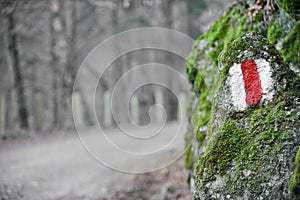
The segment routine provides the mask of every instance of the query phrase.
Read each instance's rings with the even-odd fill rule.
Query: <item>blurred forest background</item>
[[[72,90],[77,71],[82,61],[95,46],[112,35],[130,29],[140,27],[163,27],[179,31],[186,34],[195,39],[203,32],[207,30],[213,21],[222,14],[222,10],[227,7],[228,1],[216,0],[211,1],[207,0],[53,0],[49,1],[31,0],[1,0],[0,7],[0,130],[1,136],[18,134],[24,132],[43,132],[74,127],[72,112],[72,95],[76,95],[79,103],[78,108],[82,113],[82,126],[95,125],[95,120],[90,118],[91,107],[85,97],[85,92],[88,88],[89,80],[94,79],[93,68],[90,68],[90,73],[82,85],[82,89],[74,94]],[[106,127],[113,126],[116,121],[104,120],[105,110],[105,100],[120,77],[131,68],[137,65],[151,62],[164,64],[173,67],[184,74],[185,60],[173,56],[166,52],[141,50],[136,52],[132,52],[121,57],[112,64],[100,80],[97,93],[99,100],[97,105],[100,122]],[[148,108],[156,102],[159,96],[165,107],[169,120],[177,120],[177,99],[167,88],[158,88],[160,92],[156,93],[155,87],[147,86],[139,89],[136,94],[139,107],[139,124],[149,123]],[[124,111],[120,106],[119,113],[119,119],[114,119],[122,122],[130,122],[127,118],[121,116]],[[172,84],[176,84],[177,80],[165,74]],[[189,91],[182,91],[186,96]],[[179,84],[177,90],[182,90]]]

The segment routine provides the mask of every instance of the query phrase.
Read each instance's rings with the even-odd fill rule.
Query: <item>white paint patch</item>
[[[229,70],[229,75],[228,84],[230,88],[231,94],[231,98],[233,105],[234,106],[236,110],[245,110],[247,107],[246,100],[245,102],[246,96],[246,94],[244,85],[243,76],[241,68],[241,64],[234,64]]]
[[[259,60],[255,60],[257,66],[257,70],[259,73],[262,89],[262,93],[263,93],[261,102],[266,102],[272,100],[275,92],[274,89],[274,81],[272,78],[272,69],[270,63],[263,59],[257,59]]]

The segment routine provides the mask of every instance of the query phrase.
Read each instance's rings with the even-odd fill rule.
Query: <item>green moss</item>
[[[274,130],[277,125],[276,120],[278,116],[277,113],[280,109],[283,109],[285,104],[284,103],[279,103],[274,107],[262,108],[250,111],[244,115],[250,115],[249,119],[250,123],[248,129],[243,129],[237,128],[237,124],[241,123],[238,118],[234,120],[228,122],[223,125],[219,129],[218,133],[214,134],[215,136],[210,139],[210,143],[208,146],[208,153],[205,157],[205,163],[201,163],[213,170],[213,165],[218,166],[216,172],[223,174],[227,170],[233,159],[234,159],[239,163],[247,163],[253,159],[257,156],[257,147],[263,145],[269,145],[277,141],[278,143],[279,136],[282,132],[282,129]]]
[[[187,147],[185,153],[185,165],[186,169],[192,169],[192,165],[194,157],[194,153],[195,152],[191,151],[191,145],[194,138],[195,128],[195,124],[190,123],[187,128],[187,131],[184,137],[185,137],[185,144]],[[192,122],[192,117],[197,118],[197,116],[195,112],[195,107],[194,100],[195,102],[195,97],[196,96],[192,95],[189,100],[187,106],[187,111],[188,117],[190,122]]]
[[[278,0],[280,4],[287,13],[289,13],[290,16],[298,21],[300,18],[299,13],[300,15],[300,0]]]
[[[255,17],[255,22],[260,22],[264,20],[264,16],[263,12],[259,12]]]
[[[224,175],[224,174],[228,168],[232,163],[233,159],[240,153],[241,149],[245,144],[246,139],[245,141],[246,136],[245,132],[244,132],[236,127],[235,121],[231,121],[233,122],[226,123],[221,127],[219,133],[217,134],[218,138],[217,138],[213,148],[206,154],[201,162],[202,165],[219,174]],[[202,168],[200,167],[199,171],[203,171],[203,166]]]
[[[205,34],[203,37],[208,39],[210,47],[211,46],[216,46],[215,43],[215,42],[223,39],[222,37],[227,34],[228,29],[230,26],[230,19],[233,12],[232,11],[225,16],[216,21],[212,27],[207,34]],[[209,34],[210,32],[210,35],[207,35]]]
[[[198,105],[197,109],[192,115],[192,117],[191,122],[194,128],[194,134],[196,137],[197,141],[201,144],[202,144],[206,136],[205,132],[199,130],[200,128],[205,126],[207,125],[211,118],[211,101],[208,99],[209,93],[206,86],[204,85],[205,86],[200,87],[201,89],[197,92],[200,93],[200,94],[198,98]]]
[[[282,34],[282,30],[279,24],[273,21],[269,24],[268,29],[268,39],[271,44],[276,44],[280,38],[281,38],[283,33]]]
[[[193,85],[198,71],[197,68],[197,63],[199,56],[199,51],[196,44],[195,44],[191,53],[187,59],[186,66],[185,71],[186,69],[186,74],[188,75],[188,79],[191,84]]]
[[[290,192],[294,193],[295,195],[299,195],[300,189],[300,148],[299,148],[296,155],[295,162],[296,163],[294,172],[290,180],[289,187],[290,188],[288,188]]]
[[[292,63],[299,69],[300,69],[300,23],[296,23],[293,28],[291,32],[284,38],[284,40],[281,52],[285,62]]]
[[[209,94],[209,92],[207,91],[203,92],[202,92],[200,96],[199,105],[200,115],[199,119],[198,124],[199,127],[203,127],[203,126],[207,125],[211,118],[211,104],[212,104],[210,100],[208,99],[207,98]]]
[[[271,104],[268,110],[264,109],[262,109],[254,110],[251,120],[249,128],[249,132],[250,130],[252,134],[258,135],[256,137],[256,141],[262,144],[269,144],[275,141],[275,139],[279,136],[279,132],[278,131],[274,131],[275,127],[275,121],[277,117],[278,117],[276,112],[278,108],[276,108],[269,110],[271,108],[273,108]]]
[[[195,93],[198,95],[201,93],[201,89],[202,91],[204,87],[206,87],[204,79],[200,72],[201,71],[199,71],[196,76],[195,79],[193,88]]]
[[[277,159],[277,155],[281,152],[283,144],[289,139],[292,134],[287,128],[286,124],[290,123],[295,120],[295,116],[290,116],[285,109],[288,104],[289,99],[283,93],[281,96],[286,100],[278,99],[276,104],[270,104],[269,106],[262,108],[253,108],[242,114],[243,118],[237,117],[225,123],[219,128],[217,133],[211,134],[211,135],[205,156],[198,159],[196,168],[197,178],[203,181],[201,188],[208,182],[214,180],[217,174],[227,177],[225,179],[228,184],[240,187],[240,188],[234,188],[229,192],[238,193],[244,190],[242,188],[247,188],[247,190],[255,190],[260,183],[266,182],[271,175],[260,171],[265,163],[269,163],[273,159]],[[255,173],[263,174],[262,178],[253,178],[252,176],[241,178],[243,175],[243,170],[249,170]],[[249,127],[240,127],[239,124],[245,124],[245,121],[249,123]],[[228,173],[231,169],[235,169],[235,171]]]
[[[186,158],[185,164],[185,168],[187,169],[191,169],[191,167],[193,160],[194,153],[191,149],[191,145],[190,143],[186,150],[185,155],[185,160]]]
[[[251,27],[248,19],[241,9],[237,8],[230,10],[226,15],[217,20],[209,31],[200,37],[201,38],[208,40],[208,44],[209,46],[215,48],[208,54],[213,61],[216,66],[218,63],[218,57],[221,51],[237,37],[243,34],[247,29]]]
[[[193,136],[196,135],[196,134],[198,130],[198,125],[199,117],[199,113],[197,109],[192,115],[191,120],[192,127],[194,128]]]
[[[261,57],[265,56],[265,59],[269,59],[272,55],[278,55],[278,52],[273,45],[269,44],[268,40],[264,38],[261,34],[253,33],[252,33],[251,37],[256,39],[257,40],[252,40],[256,42],[254,43],[250,43],[247,38],[245,40],[244,35],[243,35],[239,37],[233,42],[229,45],[227,47],[220,55],[219,57],[220,63],[221,61],[223,65],[221,71],[221,77],[222,81],[225,81],[230,67],[235,63],[240,63],[244,60],[250,55],[254,55],[258,58],[263,58]],[[264,55],[262,55],[262,51],[263,52],[267,53],[268,56]],[[249,52],[253,52],[251,54],[247,53]],[[257,48],[259,46],[262,48]],[[278,60],[279,56],[277,56]]]
[[[196,136],[196,138],[200,145],[202,145],[203,141],[204,141],[206,136],[205,132],[198,132]]]

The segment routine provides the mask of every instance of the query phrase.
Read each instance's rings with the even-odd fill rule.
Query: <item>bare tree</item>
[[[164,89],[164,102],[166,109],[167,115],[170,121],[176,118],[177,104],[177,100],[168,89]],[[172,9],[174,5],[175,1],[173,0],[165,0],[167,1],[163,1],[161,7],[163,15],[164,23],[163,21],[163,26],[166,28],[172,29],[173,23]],[[166,53],[168,54],[164,54],[164,59],[168,62],[171,67],[174,67],[174,63],[173,56],[171,53]],[[171,87],[174,81],[172,77],[170,75],[166,74],[166,78],[168,81],[168,85]],[[170,38],[166,38],[167,41]],[[170,44],[173,41],[169,41]]]
[[[62,90],[61,86],[63,78],[63,70],[65,66],[66,52],[66,46],[65,29],[65,25],[63,17],[63,12],[64,0],[54,0],[49,2],[50,6],[51,15],[50,16],[50,29],[51,33],[50,38],[50,51],[51,57],[50,66],[53,70],[52,79],[52,89],[53,95],[52,93],[53,109],[53,125],[54,127],[58,126],[62,126],[62,121],[63,119],[61,115],[62,114],[61,105]]]
[[[19,2],[18,0],[14,2],[7,2],[5,5],[1,4],[6,8],[3,14],[5,14],[7,27],[6,32],[6,46],[7,58],[7,62],[12,69],[13,73],[17,103],[20,126],[23,130],[28,128],[28,119],[27,100],[25,94],[24,84],[22,72],[21,68],[19,52],[18,43],[18,34],[16,28],[16,23],[15,16],[16,8]]]
[[[65,69],[63,70],[62,83],[62,98],[61,100],[63,112],[65,116],[64,119],[64,125],[70,126],[72,117],[71,110],[71,96],[76,75],[77,68],[76,64],[77,34],[77,26],[76,21],[78,16],[77,11],[77,0],[70,0],[66,1],[65,8],[67,12],[64,19],[65,32],[66,46],[66,50],[67,56],[65,65]]]
[[[7,130],[17,125],[13,122],[18,121],[18,127],[40,130],[48,130],[52,128],[64,128],[72,126],[71,96],[77,70],[80,64],[90,51],[100,42],[116,33],[132,28],[152,26],[159,26],[179,30],[187,31],[187,24],[190,24],[189,30],[194,30],[196,22],[193,17],[187,21],[189,14],[200,1],[196,0],[181,1],[173,0],[67,0],[52,0],[46,3],[35,0],[0,0],[1,21],[4,26],[0,26],[0,47],[6,51],[0,52],[5,62],[0,61],[1,72],[8,72],[9,76],[5,77],[6,85],[1,84],[1,99],[5,113],[0,110],[2,116],[7,116]],[[135,65],[153,62],[174,66],[179,62],[170,54],[150,50],[139,53],[130,53],[119,58],[107,69],[105,75],[101,79],[97,92],[101,100],[97,101],[100,112],[104,111],[102,97],[106,90],[111,91],[120,77]],[[139,90],[137,94],[140,102],[145,107],[139,109],[142,118],[147,118],[149,105],[153,105],[156,87],[149,86]],[[176,98],[165,89],[159,88],[164,94],[164,101],[168,116],[173,116],[176,111]],[[128,113],[121,97],[114,106],[118,113],[116,120],[124,123],[129,122]],[[89,91],[89,85],[82,80],[80,93],[86,114],[94,108],[85,96]],[[122,85],[122,95],[126,93],[130,85],[134,84],[141,74],[146,79],[150,77],[148,73],[132,74],[128,84]],[[177,87],[176,82],[171,74],[158,74],[163,78],[168,80],[170,86]],[[113,54],[118,55],[122,46],[122,42],[115,45]],[[89,80],[94,73],[90,73],[84,80]],[[173,42],[171,38],[166,37],[164,41]],[[1,35],[5,35],[5,39],[1,39]],[[135,42],[139,43],[138,38]]]

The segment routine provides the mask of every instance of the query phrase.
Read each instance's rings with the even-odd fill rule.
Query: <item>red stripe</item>
[[[262,88],[260,79],[259,74],[257,70],[257,66],[254,60],[247,60],[243,62],[242,61],[241,67],[243,75],[244,84],[246,93],[246,100],[245,98],[246,103],[251,105],[259,103],[262,97]]]

